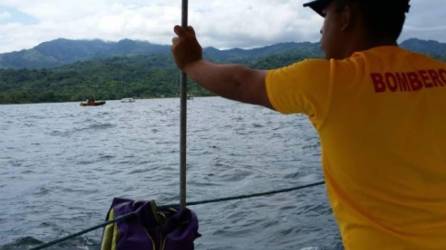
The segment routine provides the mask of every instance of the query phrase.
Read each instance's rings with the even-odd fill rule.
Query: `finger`
[[[180,27],[182,26],[176,25],[174,28],[175,35],[176,34],[179,36],[183,36],[185,35],[185,31],[184,28]]]
[[[188,33],[189,33],[195,36],[195,32],[193,27],[192,26],[188,26],[186,29]]]
[[[179,40],[179,38],[177,37],[173,38],[172,39],[172,44],[174,45],[178,44]]]

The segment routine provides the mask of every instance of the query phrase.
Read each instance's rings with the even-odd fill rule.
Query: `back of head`
[[[397,40],[401,33],[405,20],[406,14],[410,9],[409,0],[335,0],[339,8],[341,8],[347,4],[356,4],[360,9],[364,24],[370,39],[380,39]]]

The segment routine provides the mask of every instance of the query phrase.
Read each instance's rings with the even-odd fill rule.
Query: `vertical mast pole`
[[[180,205],[183,209],[186,205],[186,160],[187,160],[186,156],[187,140],[186,142],[187,136],[187,75],[183,72],[181,73],[180,94],[181,109],[180,114]],[[188,27],[188,0],[182,0],[182,27]]]

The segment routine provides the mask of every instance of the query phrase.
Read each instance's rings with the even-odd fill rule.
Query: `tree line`
[[[6,69],[0,70],[0,104],[17,103],[63,102],[84,100],[91,97],[106,100],[114,100],[128,97],[139,98],[179,97],[179,79],[180,75],[171,57],[167,55],[155,55],[151,56],[117,57],[106,59],[101,59],[77,63],[53,69],[24,69],[16,70]],[[232,62],[245,64],[252,67],[268,69],[285,65],[292,61],[304,58],[298,55],[283,54],[271,56],[254,60],[241,60]],[[191,81],[189,85],[189,94],[193,96],[207,96],[212,94]]]
[[[25,69],[16,70],[6,69],[0,70],[0,104],[15,103],[62,102],[85,100],[92,97],[105,100],[114,100],[128,97],[139,98],[179,97],[179,73],[170,55],[153,55],[151,56],[119,57],[81,62],[53,69],[41,69],[37,70]],[[278,54],[256,59],[245,59],[231,62],[244,64],[254,68],[265,69],[277,68],[307,58],[301,51],[291,51],[283,54]],[[211,94],[193,82],[189,82],[189,93],[194,96],[207,96]]]

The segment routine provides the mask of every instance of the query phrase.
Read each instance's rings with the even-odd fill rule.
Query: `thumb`
[[[186,33],[185,29],[182,27],[178,25],[177,24],[174,28],[174,30],[175,34],[176,34],[181,37],[185,35]]]
[[[190,34],[194,36],[196,36],[195,33],[195,31],[193,27],[192,26],[188,26],[186,29],[186,31]]]

